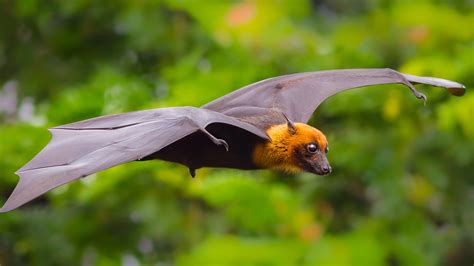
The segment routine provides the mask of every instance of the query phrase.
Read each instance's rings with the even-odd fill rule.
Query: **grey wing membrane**
[[[282,112],[291,119],[298,122],[307,122],[317,107],[327,98],[340,92],[354,88],[382,84],[397,83],[406,85],[417,98],[426,100],[425,96],[414,88],[413,84],[425,84],[447,88],[451,94],[459,96],[463,94],[465,87],[457,82],[431,77],[421,77],[405,74],[389,69],[346,69],[342,70],[334,70],[302,73],[283,76],[268,79],[247,86],[213,101],[202,107],[235,117],[246,117],[263,115],[267,112]]]
[[[11,195],[0,211],[5,212],[14,209],[52,189],[76,179],[127,162],[141,159],[198,130],[206,131],[205,126],[214,123],[223,123],[241,128],[263,138],[267,138],[266,134],[251,125],[209,110],[190,107],[179,107],[148,110],[100,117],[49,129],[53,136],[49,144],[35,157],[28,163],[16,172],[20,177],[19,182]],[[216,141],[210,134],[211,140]]]

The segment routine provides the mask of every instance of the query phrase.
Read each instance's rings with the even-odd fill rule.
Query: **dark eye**
[[[330,147],[326,146],[325,151],[325,153],[328,153],[329,152],[329,148]]]
[[[307,148],[308,152],[312,153],[316,153],[316,152],[318,148],[316,144],[315,143],[311,143],[307,145]]]

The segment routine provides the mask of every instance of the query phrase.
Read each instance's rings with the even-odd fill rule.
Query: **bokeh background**
[[[401,85],[386,85],[355,90],[335,96],[323,104],[310,121],[328,135],[331,147],[329,158],[334,170],[331,175],[322,177],[309,174],[286,175],[269,171],[245,171],[214,169],[200,169],[193,180],[185,167],[163,162],[134,162],[107,170],[55,190],[19,209],[0,216],[0,265],[375,265],[473,265],[474,254],[474,91],[468,91],[463,98],[451,97],[441,88],[419,87],[429,96],[426,107]],[[13,173],[35,155],[49,140],[48,127],[102,115],[151,108],[182,105],[198,106],[245,85],[268,77],[296,72],[343,68],[388,67],[410,74],[440,77],[458,81],[474,90],[474,4],[473,0],[379,1],[318,0],[312,1],[179,1],[1,0],[0,12],[0,202],[4,202],[18,181]]]

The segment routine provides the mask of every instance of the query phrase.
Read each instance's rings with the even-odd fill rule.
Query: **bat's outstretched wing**
[[[35,157],[28,163],[16,172],[20,179],[12,194],[2,208],[0,212],[6,212],[16,208],[50,190],[71,181],[114,166],[127,162],[141,159],[199,130],[207,134],[210,140],[219,145],[227,145],[225,141],[214,137],[205,130],[208,125],[216,123],[227,124],[231,126],[240,128],[264,139],[268,138],[265,133],[251,125],[225,115],[208,110],[190,107],[178,107],[176,108],[162,108],[100,117],[57,127],[51,128],[53,137],[49,144]]]
[[[431,77],[421,77],[405,74],[389,69],[347,69],[345,70],[336,70],[301,73],[277,77],[264,80],[247,86],[208,103],[204,108],[216,111],[234,117],[248,117],[265,115],[269,112],[278,112],[283,113],[293,121],[302,122],[307,122],[315,110],[325,99],[342,91],[354,88],[380,84],[399,83],[407,86],[417,98],[426,100],[425,96],[414,88],[412,84],[420,83],[447,88],[452,95],[463,96],[465,87],[457,82]]]

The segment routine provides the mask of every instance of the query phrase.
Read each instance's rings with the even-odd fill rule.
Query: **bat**
[[[251,84],[215,100],[201,107],[177,107],[153,109],[99,117],[51,128],[52,138],[48,145],[30,161],[15,173],[21,178],[0,212],[8,212],[28,202],[52,189],[72,181],[126,162],[158,159],[183,165],[189,168],[191,176],[195,176],[196,169],[207,167],[230,168],[247,170],[258,169],[273,169],[291,173],[302,171],[323,175],[331,173],[331,167],[326,157],[328,150],[328,142],[324,134],[319,130],[306,124],[315,110],[325,99],[345,90],[372,85],[396,83],[406,85],[417,98],[426,101],[426,96],[414,88],[414,84],[425,84],[446,88],[451,95],[462,96],[465,92],[465,87],[459,83],[439,78],[415,76],[401,73],[391,69],[345,69],[293,74],[271,78]]]

